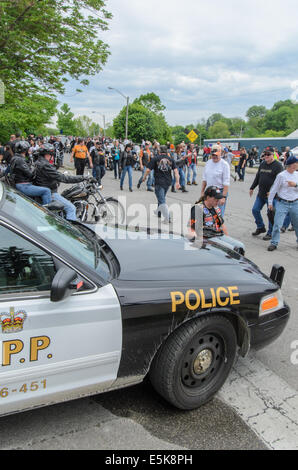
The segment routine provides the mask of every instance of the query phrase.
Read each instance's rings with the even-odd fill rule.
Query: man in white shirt
[[[286,169],[277,175],[276,179],[270,191],[268,199],[268,209],[273,210],[273,200],[276,196],[277,201],[275,210],[274,225],[272,235],[271,243],[268,248],[268,251],[272,251],[276,250],[280,239],[280,230],[287,215],[289,213],[296,234],[297,244],[297,250],[298,248],[298,158],[293,155],[288,157],[286,163]]]
[[[221,154],[222,150],[220,145],[215,144],[212,148],[211,155],[211,159],[207,161],[203,174],[202,181],[201,196],[203,196],[206,188],[211,186],[215,186],[219,188],[223,195],[223,199],[219,201],[219,207],[221,210],[222,216],[224,216],[225,209],[227,196],[230,183],[230,168],[228,164],[225,160],[221,158]]]

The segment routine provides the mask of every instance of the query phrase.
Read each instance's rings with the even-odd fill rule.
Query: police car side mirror
[[[76,279],[77,275],[75,271],[69,268],[64,266],[59,269],[56,274],[52,282],[51,291],[51,302],[58,302],[63,300],[68,297],[71,293],[71,288],[70,283]]]

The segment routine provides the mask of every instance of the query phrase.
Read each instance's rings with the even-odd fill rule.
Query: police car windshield
[[[110,270],[108,265],[101,253],[96,238],[92,239],[86,236],[86,234],[77,227],[69,223],[65,220],[54,216],[30,199],[26,199],[9,187],[5,187],[5,191],[3,191],[3,185],[0,183],[0,190],[1,210],[5,212],[9,218],[13,219],[22,226],[26,226],[31,230],[41,237],[53,243],[73,257],[96,270],[99,275],[107,281],[110,277]]]

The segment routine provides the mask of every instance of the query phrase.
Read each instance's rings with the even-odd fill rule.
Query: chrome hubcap
[[[197,356],[193,364],[193,367],[195,374],[199,375],[205,373],[212,363],[213,358],[213,354],[211,350],[209,349],[203,349]]]

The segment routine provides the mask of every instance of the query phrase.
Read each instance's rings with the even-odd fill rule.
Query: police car
[[[206,240],[202,243],[191,243],[182,237],[152,239],[145,233],[136,233],[130,238],[124,230],[100,226],[90,228],[81,224],[70,224],[12,189],[0,183],[0,254],[1,260],[0,283],[0,414],[4,415],[111,390],[139,383],[148,375],[154,387],[170,404],[185,410],[196,408],[211,399],[224,383],[238,353],[245,357],[251,347],[263,347],[281,334],[289,318],[289,309],[280,293],[284,269],[275,265],[270,278],[262,273],[256,266],[237,252],[212,240]]]

